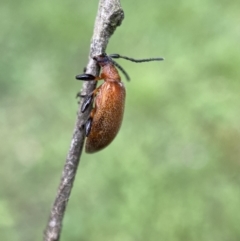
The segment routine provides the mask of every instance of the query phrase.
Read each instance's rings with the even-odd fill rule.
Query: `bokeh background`
[[[114,141],[107,149],[92,155],[83,154],[74,186],[63,223],[62,240],[144,241],[148,240],[181,241],[231,241],[240,240],[240,69],[240,1],[209,0],[163,1],[154,0],[136,1],[121,0],[126,15],[121,27],[117,29],[108,46],[108,53],[117,53],[137,58],[164,56],[166,61],[138,64],[122,60],[118,61],[128,72],[132,80],[128,84],[124,79],[127,92],[126,108],[122,129]],[[62,170],[69,147],[78,108],[75,96],[83,83],[75,81],[74,76],[80,73],[87,62],[90,41],[99,1],[56,0],[14,1],[0,0],[0,122],[1,130],[0,157],[1,161],[0,176],[0,240],[32,241],[41,239],[57,189]]]

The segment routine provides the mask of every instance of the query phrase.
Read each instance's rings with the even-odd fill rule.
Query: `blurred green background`
[[[127,91],[126,109],[122,128],[114,142],[107,149],[92,155],[83,154],[75,183],[65,216],[61,240],[136,241],[156,240],[173,241],[231,241],[240,240],[240,96],[240,14],[240,1],[209,0],[165,1],[134,1],[122,0],[122,6],[125,12],[125,19],[109,42],[108,53],[117,53],[137,58],[164,56],[165,62],[136,64],[123,60],[118,61],[128,72],[132,80],[129,84],[124,80]],[[69,147],[78,108],[75,96],[83,83],[75,81],[74,76],[80,73],[87,62],[90,41],[99,1],[56,0],[14,1],[0,0],[0,123],[1,127],[0,210],[0,240],[32,241],[41,239],[57,189],[62,170]]]

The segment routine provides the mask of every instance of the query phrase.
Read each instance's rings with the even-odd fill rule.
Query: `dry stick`
[[[44,241],[59,241],[62,226],[62,222],[64,214],[72,188],[83,147],[85,137],[83,128],[81,127],[89,114],[90,110],[86,111],[84,114],[80,111],[83,99],[80,102],[78,113],[70,148],[62,174],[61,180],[56,198],[52,207],[51,212],[47,226],[45,230]],[[90,48],[89,63],[88,63],[86,72],[95,76],[99,74],[99,69],[98,67],[91,57],[105,52],[106,47],[109,39],[119,25],[120,26],[124,17],[124,13],[120,5],[120,0],[100,0],[97,16],[95,22],[95,26]],[[82,95],[92,92],[96,86],[96,81],[84,82],[81,92]]]

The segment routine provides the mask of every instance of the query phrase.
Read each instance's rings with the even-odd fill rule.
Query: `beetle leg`
[[[81,112],[84,113],[91,103],[93,99],[97,94],[98,90],[99,90],[100,86],[98,87],[92,92],[86,96],[83,103],[81,107]]]
[[[82,95],[81,92],[77,92],[76,97],[76,98],[85,97],[87,95]]]
[[[91,130],[92,122],[93,119],[90,117],[89,118],[85,124],[85,135],[87,138]]]
[[[80,74],[75,76],[76,79],[79,80],[83,80],[88,81],[95,80],[96,78],[96,77],[90,74],[87,74],[85,73],[87,69],[86,68],[85,66],[83,70],[84,74]],[[81,97],[86,97],[82,95],[81,96],[81,92],[79,92],[76,94],[76,98]]]
[[[84,101],[81,107],[81,112],[84,113],[92,101],[94,97],[93,92],[91,93],[85,97]]]
[[[95,108],[93,108],[90,114],[90,116],[86,122],[85,125],[85,136],[88,137],[90,133],[92,125],[93,118],[95,113]]]
[[[88,94],[81,94],[81,92],[79,92],[76,94],[76,98],[84,98],[88,96]]]
[[[104,76],[102,74],[99,76],[92,76],[94,75],[83,73],[85,74],[80,74],[75,76],[76,79],[79,80],[90,81],[94,80],[96,81],[104,79]]]
[[[97,79],[96,78],[96,77],[90,74],[79,74],[81,75],[77,75],[75,78],[78,80],[82,80],[89,81]]]

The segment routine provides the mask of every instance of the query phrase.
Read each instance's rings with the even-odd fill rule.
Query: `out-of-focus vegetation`
[[[117,29],[108,46],[108,53],[117,53],[137,58],[164,56],[166,61],[136,64],[123,60],[119,61],[132,78],[130,83],[125,82],[127,97],[124,121],[120,132],[112,144],[101,152],[91,155],[83,155],[65,217],[62,240],[135,241],[157,240],[172,241],[230,241],[240,240],[240,82],[240,41],[239,16],[240,1],[209,0],[181,1],[132,1],[122,0],[125,18],[121,27]],[[76,119],[77,103],[75,96],[83,83],[75,81],[74,76],[80,73],[86,64],[98,2],[69,0],[61,1],[36,0],[12,1],[1,0],[0,5],[0,123],[1,127],[0,210],[0,240],[32,241],[41,239],[56,192]]]

